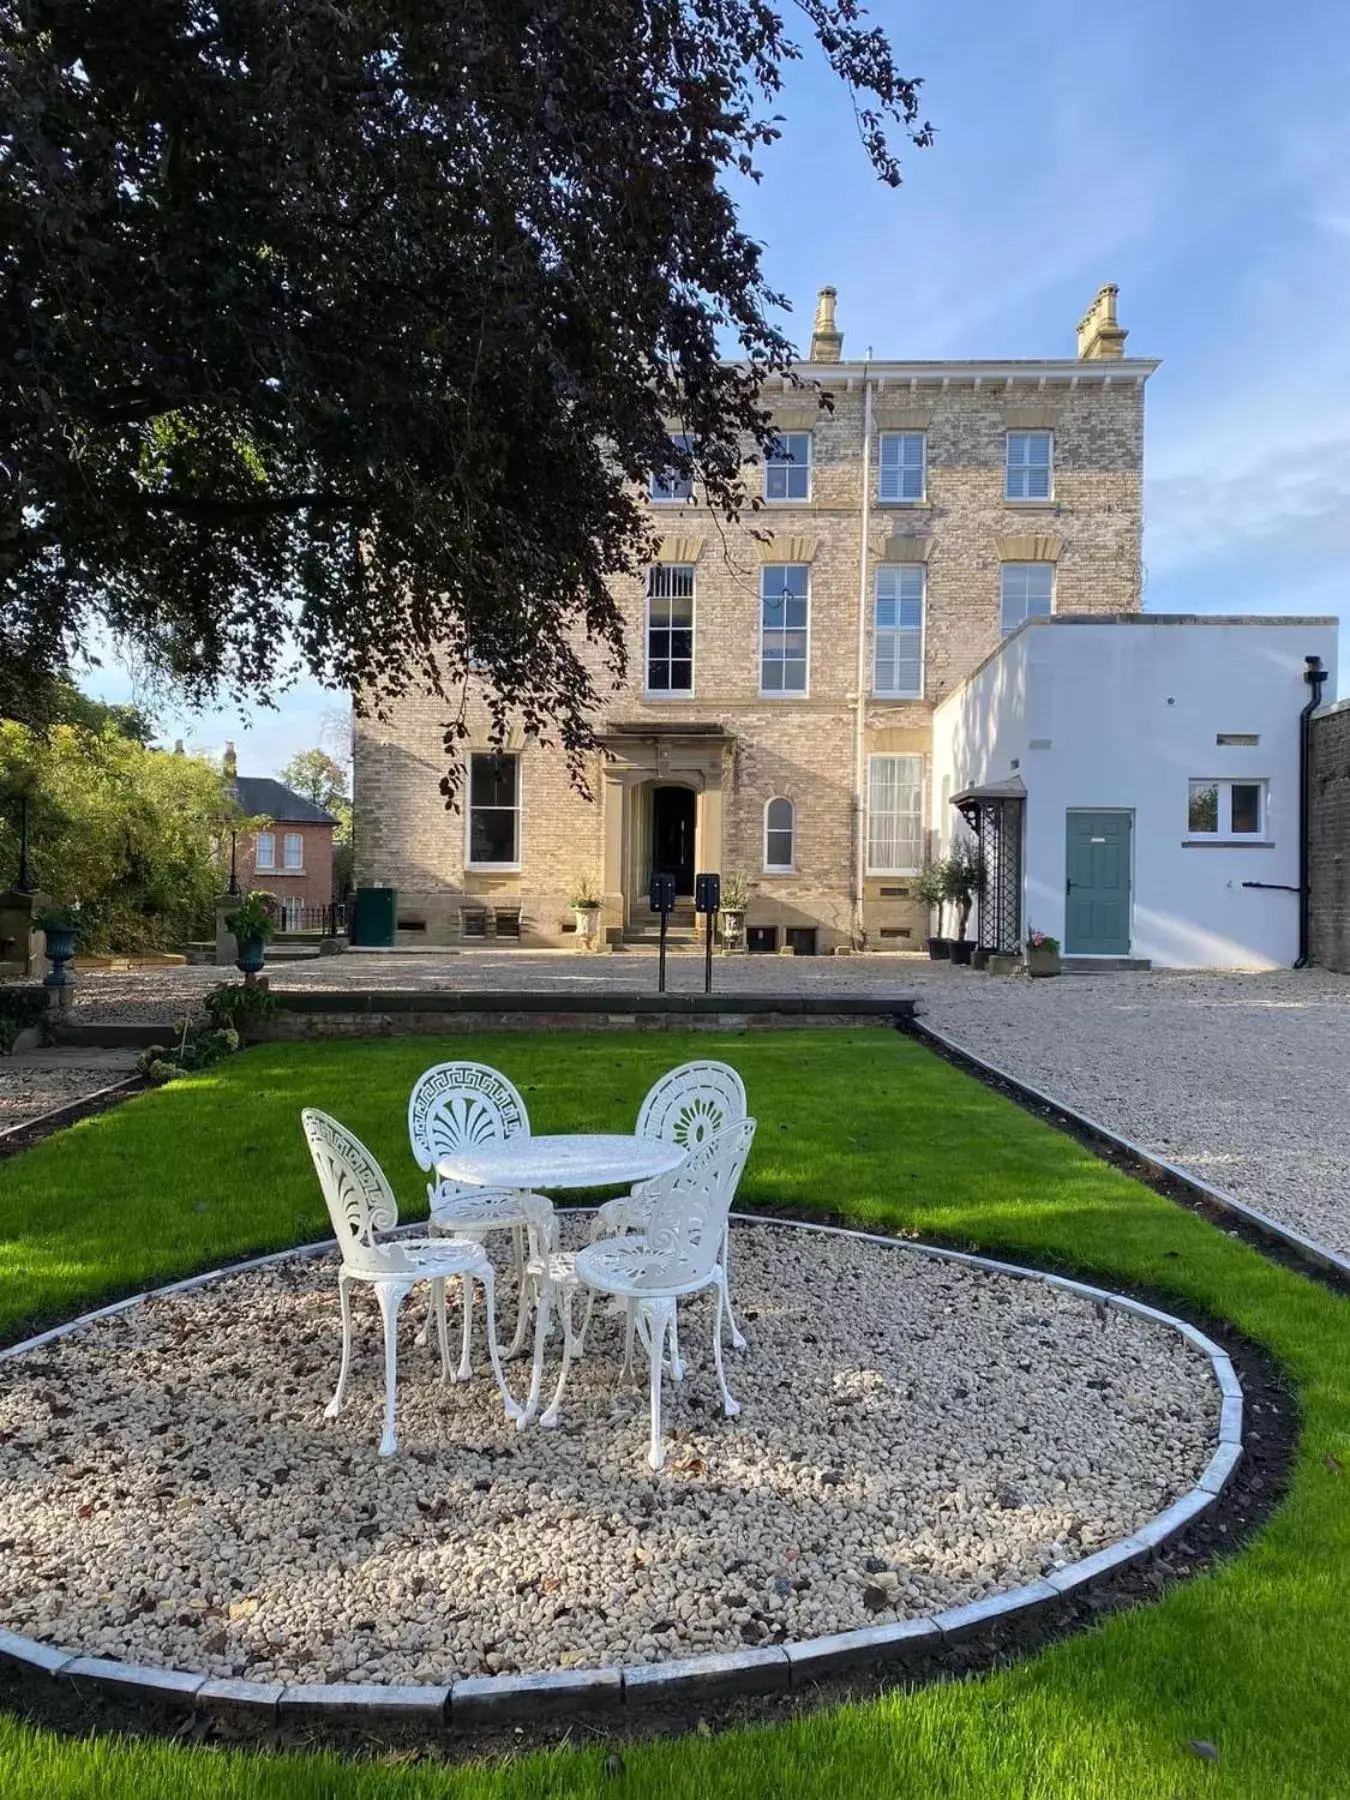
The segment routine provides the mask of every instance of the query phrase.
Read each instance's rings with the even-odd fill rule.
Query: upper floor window
[[[803,694],[807,693],[809,652],[809,569],[807,565],[765,565],[761,571],[761,694]]]
[[[869,874],[909,874],[917,871],[922,864],[922,802],[923,756],[917,754],[871,755],[868,767],[867,822],[867,869]]]
[[[692,565],[656,564],[647,569],[647,603],[646,688],[650,695],[685,695],[693,693],[694,602],[694,569]]]
[[[926,495],[926,435],[923,431],[881,432],[878,447],[879,499],[883,503],[924,501]]]
[[[812,441],[811,432],[780,433],[775,439],[765,466],[764,498],[769,501],[805,501],[810,498]]]
[[[1053,610],[1054,565],[1047,563],[1006,563],[1001,566],[1001,630],[1006,634],[1017,628],[1029,617],[1048,616]]]
[[[1258,780],[1227,780],[1200,778],[1189,781],[1188,830],[1191,836],[1242,839],[1262,836],[1265,828],[1266,806],[1265,782]]]
[[[767,873],[791,873],[795,867],[795,806],[789,798],[777,797],[767,802],[764,818],[764,868]]]
[[[303,851],[303,835],[298,832],[286,832],[283,838],[283,855],[284,869],[293,872],[302,871],[304,866]]]
[[[925,566],[921,564],[884,566],[876,572],[874,622],[874,694],[882,698],[920,698],[923,689],[924,609]]]
[[[271,831],[258,833],[255,840],[254,867],[258,870],[270,871],[276,869],[276,835]]]
[[[650,498],[655,501],[689,501],[693,496],[692,476],[674,467],[652,472],[649,489]],[[670,442],[673,448],[687,456],[693,454],[694,440],[690,433],[671,434]]]
[[[520,799],[519,756],[512,754],[471,754],[468,817],[468,862],[470,866],[503,867],[519,866],[520,856]]]
[[[1005,497],[1010,500],[1048,500],[1052,493],[1052,433],[1048,431],[1009,431],[1006,436]]]

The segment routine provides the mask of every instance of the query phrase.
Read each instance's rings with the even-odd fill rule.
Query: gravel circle
[[[415,1294],[402,1314],[398,1457],[376,1456],[381,1377],[377,1317],[369,1292],[359,1295],[350,1401],[339,1421],[321,1417],[335,1379],[339,1340],[335,1259],[293,1260],[143,1303],[0,1367],[0,1623],[16,1632],[93,1654],[254,1681],[444,1683],[466,1676],[643,1662],[803,1638],[942,1610],[1016,1587],[1129,1534],[1196,1483],[1216,1443],[1220,1399],[1207,1356],[1169,1327],[1041,1283],[958,1265],[904,1247],[765,1224],[735,1226],[733,1282],[750,1349],[728,1361],[741,1416],[723,1419],[707,1347],[711,1308],[698,1300],[681,1307],[681,1342],[691,1366],[681,1389],[666,1381],[668,1469],[655,1476],[645,1467],[646,1391],[619,1386],[620,1323],[600,1309],[558,1432],[508,1428],[485,1362],[470,1385],[440,1384],[437,1354],[412,1342],[425,1303]],[[518,1394],[528,1369],[510,1368]]]

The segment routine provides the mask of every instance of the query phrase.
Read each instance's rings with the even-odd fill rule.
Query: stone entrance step
[[[1061,970],[1067,974],[1083,975],[1151,971],[1151,959],[1126,957],[1061,955]]]

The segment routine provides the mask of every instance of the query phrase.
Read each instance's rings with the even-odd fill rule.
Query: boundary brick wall
[[[1350,700],[1343,700],[1313,716],[1311,735],[1310,855],[1310,950],[1313,963],[1331,970],[1350,973]]]

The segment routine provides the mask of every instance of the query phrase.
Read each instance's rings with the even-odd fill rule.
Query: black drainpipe
[[[1328,676],[1319,655],[1305,656],[1305,680],[1310,690],[1310,696],[1300,713],[1300,793],[1298,919],[1299,953],[1293,966],[1297,969],[1308,966],[1310,951],[1310,843],[1311,821],[1311,717],[1321,703],[1323,687]]]

